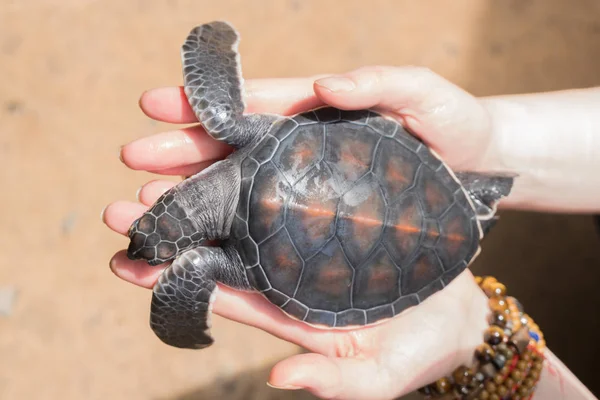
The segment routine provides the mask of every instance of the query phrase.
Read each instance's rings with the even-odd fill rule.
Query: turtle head
[[[152,207],[131,225],[128,232],[130,242],[127,252],[128,259],[146,259],[150,265],[155,265],[172,260],[178,255],[203,240],[202,234],[195,229],[184,208],[177,202],[173,188],[161,196]]]

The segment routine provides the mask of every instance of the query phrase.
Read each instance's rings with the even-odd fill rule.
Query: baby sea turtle
[[[244,114],[242,79],[237,49],[239,38],[233,27],[224,22],[214,22],[193,28],[182,48],[185,93],[199,121],[212,137],[225,142],[237,149],[229,156],[167,191],[130,229],[129,259],[145,259],[152,265],[174,260],[161,276],[153,291],[150,324],[157,336],[168,345],[184,348],[203,348],[214,342],[209,332],[211,307],[217,282],[241,290],[257,290],[291,317],[316,326],[327,327],[363,326],[391,318],[443,288],[468,266],[479,251],[479,241],[495,220],[496,202],[512,190],[513,177],[466,172],[452,172],[429,148],[394,121],[370,110],[348,111],[325,107],[290,117]],[[221,240],[220,246],[203,246],[207,240]]]

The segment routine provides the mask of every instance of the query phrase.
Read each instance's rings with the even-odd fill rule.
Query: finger
[[[207,161],[225,158],[233,149],[223,142],[218,141],[209,136],[202,127],[196,126],[178,130],[160,133],[136,140],[122,147],[120,155],[122,161],[130,168],[137,170],[156,171],[167,170]]]
[[[153,205],[160,196],[173,187],[177,184],[176,182],[160,180],[155,180],[149,182],[141,187],[140,188],[137,193],[137,199],[143,204],[147,206]]]
[[[247,104],[246,113],[252,113],[269,112],[277,114],[288,115],[319,106],[321,102],[315,95],[313,89],[313,81],[324,75],[314,76],[315,77],[247,80],[244,84],[244,95]],[[193,123],[198,121],[189,104],[182,87],[163,87],[149,90],[143,93],[139,102],[140,107],[145,114],[151,118],[168,123]]]
[[[152,288],[168,264],[162,264],[155,266],[151,266],[144,260],[131,260],[127,258],[125,249],[115,254],[109,263],[111,271],[117,276],[127,282],[132,283],[138,286],[150,289]]]
[[[473,158],[481,157],[490,140],[490,120],[485,110],[476,98],[460,88],[427,69],[415,67],[378,67],[363,67],[346,74],[324,78],[315,82],[315,93],[327,104],[344,109],[357,109],[372,108],[393,114],[400,119],[404,126],[442,155],[453,166],[472,166],[480,160]],[[459,143],[461,147],[459,152],[455,149]]]
[[[394,398],[398,393],[386,393],[384,388],[391,387],[385,380],[389,377],[381,372],[374,359],[339,358],[329,357],[318,354],[302,354],[293,356],[279,363],[272,369],[269,379],[269,384],[277,388],[286,389],[305,389],[319,398],[328,399],[366,399],[370,400]]]
[[[170,176],[182,176],[186,177],[194,175],[200,172],[218,160],[209,160],[203,162],[177,167],[170,168],[159,170],[149,170],[149,172],[161,175]]]
[[[116,232],[121,234],[126,235],[129,228],[134,221],[138,218],[147,210],[147,206],[138,203],[125,201],[118,201],[108,205],[103,211],[101,217],[102,221],[111,229]]]

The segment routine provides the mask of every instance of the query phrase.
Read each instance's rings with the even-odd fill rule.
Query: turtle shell
[[[391,317],[422,301],[442,288],[466,268],[479,249],[481,230],[471,203],[462,187],[449,169],[421,142],[404,130],[399,124],[371,111],[343,111],[333,108],[322,108],[279,121],[241,160],[242,179],[239,203],[229,239],[237,247],[250,283],[289,315],[311,324],[338,327],[370,324]]]

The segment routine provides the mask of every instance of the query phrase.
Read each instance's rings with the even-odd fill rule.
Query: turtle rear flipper
[[[160,277],[153,290],[151,309],[150,325],[157,336],[166,344],[180,348],[200,349],[210,346],[214,341],[210,333],[212,305],[214,300],[218,281],[237,289],[250,290],[241,262],[235,250],[229,247],[224,248],[216,247],[199,247],[184,253],[173,262]]]
[[[498,218],[495,214],[498,202],[503,198],[509,195],[513,186],[515,176],[506,174],[480,173],[476,172],[456,172],[455,174],[469,195],[473,203],[474,208],[482,226],[483,233],[486,234],[495,224]]]
[[[264,115],[243,115],[245,107],[243,99],[243,81],[237,48],[239,41],[239,36],[236,30],[226,22],[217,21],[196,27],[191,31],[181,49],[181,53],[183,65],[184,89],[189,102],[196,116],[203,126],[212,137],[225,142],[237,148],[243,147],[256,137],[265,133],[275,118]]]

